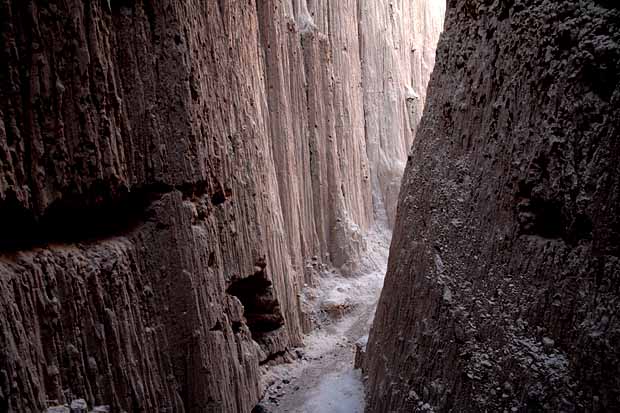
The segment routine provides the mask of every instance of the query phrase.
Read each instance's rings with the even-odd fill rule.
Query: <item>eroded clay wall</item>
[[[449,1],[445,30],[440,41],[425,111],[403,180],[386,281],[370,336],[367,363],[368,412],[457,411],[612,411],[620,408],[619,353],[620,198],[619,129],[620,12],[614,3],[601,1],[482,2],[484,1]]]

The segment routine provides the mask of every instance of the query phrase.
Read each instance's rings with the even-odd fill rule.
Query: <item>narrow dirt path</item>
[[[364,393],[360,372],[353,369],[356,341],[365,344],[382,286],[387,264],[387,259],[391,234],[383,225],[378,225],[367,237],[368,250],[360,265],[360,270],[351,276],[345,277],[335,272],[326,272],[321,275],[319,287],[312,291],[313,301],[318,313],[325,316],[324,308],[340,306],[347,309],[344,315],[336,320],[326,317],[316,330],[305,338],[305,347],[293,351],[302,357],[292,363],[274,366],[265,371],[264,379],[269,385],[261,404],[265,411],[272,413],[327,413],[362,413],[364,408]]]

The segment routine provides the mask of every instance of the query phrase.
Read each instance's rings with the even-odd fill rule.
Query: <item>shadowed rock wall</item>
[[[620,9],[610,1],[526,1],[492,2],[455,0],[448,2],[445,31],[440,41],[423,119],[407,165],[400,198],[386,281],[370,336],[366,364],[370,412],[455,411],[612,411],[620,409],[620,249],[620,144],[618,139],[620,120]]]

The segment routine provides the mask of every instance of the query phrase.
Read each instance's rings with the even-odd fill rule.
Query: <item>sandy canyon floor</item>
[[[317,287],[306,287],[304,297],[317,324],[316,329],[305,338],[305,346],[291,351],[296,359],[289,363],[265,367],[263,377],[267,387],[261,406],[269,413],[282,413],[286,412],[307,413],[329,412],[336,413],[361,413],[364,409],[364,391],[360,369],[355,371],[353,366],[357,343],[365,346],[386,271],[391,232],[386,228],[385,219],[380,219],[366,238],[367,250],[357,271],[347,277],[333,270],[322,270]]]

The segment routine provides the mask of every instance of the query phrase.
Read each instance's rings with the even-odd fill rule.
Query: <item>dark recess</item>
[[[225,202],[226,201],[226,197],[223,190],[217,190],[211,197],[211,202],[215,205],[219,205]]]
[[[281,351],[270,354],[266,359],[259,362],[259,365],[264,365],[276,360],[283,358],[287,355],[287,351],[286,350],[282,351]]]
[[[190,185],[177,188],[164,184],[155,184],[134,188],[130,190],[124,187],[114,189],[102,184],[94,184],[84,193],[73,192],[54,202],[40,215],[36,215],[33,210],[24,208],[12,195],[0,203],[0,252],[9,252],[43,246],[54,243],[88,242],[127,234],[149,218],[148,209],[152,202],[160,198],[163,194],[176,189],[184,193],[204,192],[204,188]]]
[[[253,409],[251,413],[269,413],[269,412],[265,407],[260,404],[257,404]]]
[[[228,294],[234,295],[240,300],[244,308],[244,315],[254,340],[260,342],[263,335],[267,333],[278,329],[284,325],[284,321],[279,304],[274,294],[272,282],[266,278],[265,271],[262,269],[247,277],[233,281],[227,290]]]
[[[68,196],[51,204],[42,216],[36,217],[31,210],[26,210],[13,198],[0,203],[0,251],[12,251],[42,246],[53,243],[87,242],[128,233],[144,220],[147,208],[158,195],[150,190],[140,190],[129,192],[124,190],[116,194],[111,194],[103,189],[93,191],[89,194]]]
[[[114,14],[120,13],[121,8],[127,8],[133,11],[135,7],[136,0],[110,0],[109,5],[110,3],[112,13],[116,13]]]
[[[138,226],[149,219],[149,206],[164,194],[176,190],[183,194],[184,199],[199,198],[207,193],[207,182],[199,182],[177,186],[156,183],[130,189],[125,187],[112,188],[101,183],[94,184],[84,192],[73,191],[51,204],[41,215],[37,215],[30,209],[24,208],[13,194],[0,202],[0,252],[11,252],[58,243],[90,242],[128,234]]]

